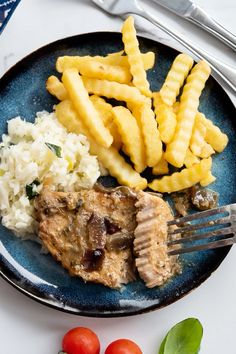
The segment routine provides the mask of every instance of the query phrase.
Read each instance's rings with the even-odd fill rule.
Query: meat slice
[[[39,221],[39,236],[43,243],[56,260],[62,263],[63,267],[67,269],[71,275],[80,276],[86,281],[91,281],[100,283],[112,288],[117,288],[135,279],[135,270],[133,254],[133,245],[134,231],[136,227],[136,209],[135,204],[137,200],[137,192],[120,187],[111,190],[93,189],[70,193],[56,192],[52,191],[48,188],[44,188],[40,195],[35,200],[35,208],[37,220]]]
[[[162,285],[180,269],[175,256],[169,257],[167,251],[167,221],[173,218],[168,204],[158,196],[140,191],[135,191],[125,187],[118,187],[114,189],[101,189],[83,190],[71,193],[55,192],[46,187],[35,200],[36,217],[39,222],[39,236],[43,244],[55,258],[73,275],[82,277],[86,281],[91,281],[103,284],[111,288],[118,288],[122,285],[135,280],[136,269],[148,288]]]
[[[171,211],[167,203],[159,197],[148,194],[141,191],[137,197],[138,199],[136,206],[138,208],[137,219],[138,224],[135,231],[134,250],[136,257],[135,263],[140,276],[144,281],[147,287],[152,288],[156,286],[161,286],[179,270],[179,266],[177,261],[177,257],[173,256],[168,256],[167,241],[168,234],[167,233],[167,222],[173,218]]]

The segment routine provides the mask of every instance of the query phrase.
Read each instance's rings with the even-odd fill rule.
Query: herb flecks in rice
[[[98,162],[96,157],[89,154],[89,142],[85,136],[68,133],[65,129],[57,120],[53,113],[41,112],[38,113],[34,124],[23,120],[19,116],[8,121],[8,134],[3,134],[2,139],[0,153],[0,213],[2,217],[2,224],[13,231],[20,236],[25,236],[36,233],[37,227],[37,223],[33,216],[34,209],[33,204],[33,197],[31,200],[26,192],[26,187],[31,185],[36,180],[41,183],[33,188],[34,194],[40,192],[43,182],[50,180],[55,190],[72,191],[76,191],[82,188],[92,188],[100,174]],[[55,149],[54,153],[51,147],[60,147],[60,149]],[[51,150],[47,145],[50,143]]]

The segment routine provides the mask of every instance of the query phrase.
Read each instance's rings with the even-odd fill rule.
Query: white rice
[[[55,190],[70,191],[76,191],[82,188],[92,188],[100,174],[99,165],[96,157],[89,154],[89,142],[85,136],[71,133],[67,133],[66,129],[59,123],[53,113],[39,112],[36,117],[34,124],[25,121],[18,117],[8,121],[8,135],[3,135],[0,145],[0,213],[2,217],[2,224],[13,231],[18,235],[22,237],[27,237],[33,234],[37,231],[37,223],[33,217],[33,200],[28,200],[25,187],[37,179],[41,184],[33,189],[39,193],[44,182],[49,180]],[[61,148],[61,158],[57,157],[55,153],[51,151],[45,143],[55,144]]]

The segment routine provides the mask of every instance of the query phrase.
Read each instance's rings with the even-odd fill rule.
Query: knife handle
[[[212,18],[202,9],[194,4],[193,8],[186,17],[187,19],[208,31],[220,40],[225,44],[232,48],[235,52],[236,50],[236,36],[230,32]]]
[[[207,60],[213,70],[213,73],[217,75],[221,78],[231,87],[234,92],[236,92],[236,68],[225,63],[220,60],[221,59],[216,58],[190,41],[179,33],[171,29],[164,24],[157,20],[158,19],[149,12],[144,10],[139,6],[135,5],[130,12],[144,18],[169,35],[200,59]]]

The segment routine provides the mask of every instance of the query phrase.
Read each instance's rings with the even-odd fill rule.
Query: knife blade
[[[216,37],[224,43],[236,51],[236,36],[226,29],[216,21],[212,18],[202,9],[198,6],[191,0],[151,0],[154,2],[162,6],[180,16],[192,22],[197,25],[206,30]]]

